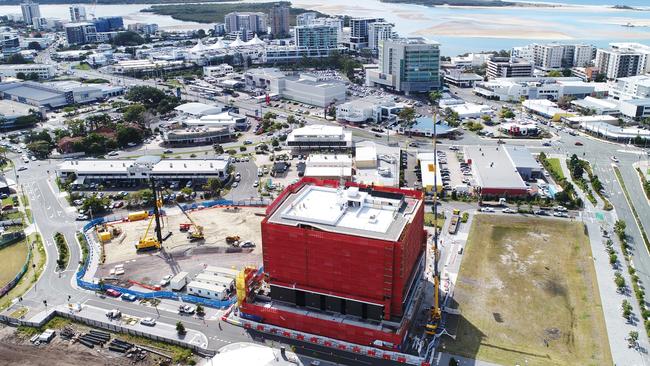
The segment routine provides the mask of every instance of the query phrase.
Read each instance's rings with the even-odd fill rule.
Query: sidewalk
[[[637,331],[639,335],[639,345],[641,350],[650,350],[647,334],[644,328],[637,300],[629,290],[626,294],[617,293],[614,281],[614,275],[615,271],[609,263],[609,258],[605,244],[607,239],[602,237],[600,228],[603,224],[611,232],[617,218],[615,211],[606,212],[594,207],[577,185],[575,190],[584,203],[585,208],[580,217],[588,230],[594,264],[600,297],[606,325],[612,358],[615,365],[637,366],[650,364],[650,358],[645,354],[628,347],[627,337],[630,331]],[[619,259],[619,268],[627,284],[631,286],[631,280],[627,269],[628,267],[620,250],[620,245],[616,239],[612,238],[615,244],[613,246]],[[635,323],[629,323],[623,318],[621,304],[625,298],[632,304]],[[572,182],[569,170],[566,164],[566,157],[560,157],[562,170],[568,180]],[[602,214],[605,220],[601,221],[597,218],[596,213]],[[601,200],[596,194],[596,198],[600,206]]]

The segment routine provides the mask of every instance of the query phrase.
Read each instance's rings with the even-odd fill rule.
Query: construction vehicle
[[[481,200],[479,201],[479,205],[483,207],[505,207],[507,203],[505,198],[499,198],[499,200],[497,201],[485,201]]]
[[[136,250],[159,249],[161,248],[161,242],[152,236],[149,236],[150,229],[155,218],[155,215],[152,215],[150,219],[146,230],[143,236],[135,246]]]
[[[439,232],[438,223],[438,193],[437,189],[433,189],[433,213],[434,221],[433,248],[432,248],[434,256],[433,264],[434,294],[433,305],[431,308],[430,317],[425,327],[425,334],[434,336],[437,332],[442,319],[442,312],[440,306],[439,296],[440,286],[440,274],[438,266],[440,253],[438,245]],[[437,156],[437,134],[436,130],[437,120],[437,109],[434,105],[433,117],[432,115],[433,129],[433,140],[434,156]],[[434,170],[434,187],[437,187],[437,175]],[[437,163],[433,169],[438,169]]]
[[[190,216],[180,205],[181,204],[176,203],[177,206],[190,222],[191,223],[184,223],[180,224],[180,231],[188,231],[188,239],[191,241],[204,240],[203,227],[197,224]],[[189,229],[193,228],[193,230]]]
[[[161,249],[163,240],[161,229],[160,216],[159,208],[162,207],[162,201],[158,199],[155,181],[153,177],[150,180],[151,189],[153,194],[154,207],[153,208],[153,214],[150,219],[147,228],[137,244],[135,246],[136,250]],[[156,235],[155,237],[149,235],[152,224],[155,220],[155,226],[154,231]],[[143,212],[148,215],[147,211],[141,211]],[[130,215],[129,216],[129,220],[131,220]]]
[[[230,235],[232,236],[227,236],[226,239],[227,244],[235,246],[238,246],[238,244],[240,241],[240,237],[236,235]]]
[[[458,229],[460,221],[460,210],[454,208],[453,212],[448,229],[448,233],[453,235],[454,233],[455,235],[458,230]]]

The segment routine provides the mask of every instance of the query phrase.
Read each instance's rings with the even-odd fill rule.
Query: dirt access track
[[[255,254],[261,254],[261,222],[264,217],[265,208],[244,207],[237,210],[219,207],[205,209],[188,212],[197,225],[203,226],[203,230],[205,237],[205,241],[190,242],[187,238],[187,233],[179,231],[179,225],[190,221],[178,210],[171,211],[170,215],[161,218],[163,227],[162,231],[164,236],[169,232],[173,233],[163,244],[166,251],[175,255],[183,253],[191,249],[201,248],[205,251],[222,252],[227,252],[229,247],[225,240],[227,236],[236,235],[240,237],[242,241],[251,241],[257,245],[253,252]],[[140,256],[148,256],[149,254],[136,252],[135,245],[145,232],[149,223],[149,219],[111,224],[121,229],[122,233],[104,244],[104,250],[106,257],[105,263],[114,263],[134,259]],[[153,223],[149,235],[154,236]]]
[[[68,348],[38,347],[31,345],[20,345],[0,342],[0,366],[13,366],[17,365],[24,366],[68,366],[91,365],[101,365],[112,366],[131,365],[132,361],[124,357],[117,357],[109,359],[104,355],[90,352],[92,351],[81,351],[77,350],[72,352]]]

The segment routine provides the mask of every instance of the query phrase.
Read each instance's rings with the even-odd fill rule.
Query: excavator
[[[180,205],[181,204],[175,203],[181,211],[187,218],[191,223],[181,223],[179,229],[182,231],[188,231],[188,239],[191,241],[204,240],[203,227],[197,224],[189,215]]]
[[[438,266],[440,252],[438,245],[439,231],[438,227],[437,202],[438,197],[437,174],[434,174],[434,187],[433,208],[434,226],[433,245],[434,261],[433,265],[434,269],[434,299],[429,320],[425,326],[425,333],[428,335],[435,335],[439,327],[442,316],[442,312],[440,306],[439,292],[440,282],[440,274]],[[433,139],[434,155],[436,158],[436,163],[433,169],[438,169],[437,141],[436,126],[437,113],[435,107],[432,118],[434,126]]]

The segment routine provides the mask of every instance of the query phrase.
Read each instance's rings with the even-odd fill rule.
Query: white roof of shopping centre
[[[192,115],[199,116],[210,114],[216,114],[221,112],[222,108],[217,106],[213,106],[202,103],[194,102],[190,102],[177,106],[174,110],[184,113]]]
[[[219,160],[213,159],[209,160],[191,159],[158,159],[158,161],[153,161],[153,166],[152,173],[158,174],[189,173],[206,173],[224,170],[227,166],[228,162],[224,160]],[[75,160],[65,161],[59,165],[58,171],[73,171],[79,174],[101,174],[106,172],[127,174],[128,168],[136,164],[136,160],[126,159],[81,159]]]

